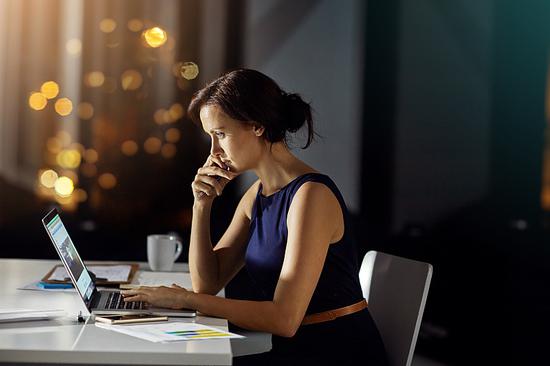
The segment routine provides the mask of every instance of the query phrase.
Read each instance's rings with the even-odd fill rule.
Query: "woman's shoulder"
[[[253,207],[257,194],[260,185],[260,181],[258,178],[247,190],[244,194],[241,199],[240,206],[242,206],[244,213],[249,220],[251,219]]]

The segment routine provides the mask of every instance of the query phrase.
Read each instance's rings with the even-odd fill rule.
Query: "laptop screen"
[[[46,228],[49,233],[51,238],[54,243],[63,262],[79,292],[85,302],[89,301],[94,289],[94,285],[92,279],[80,257],[57,211],[51,211],[46,217],[44,223]]]

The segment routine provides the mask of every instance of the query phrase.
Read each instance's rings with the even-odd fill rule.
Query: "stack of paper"
[[[61,309],[46,310],[34,309],[15,309],[0,309],[0,322],[4,322],[25,321],[32,320],[49,319],[53,318],[62,317],[66,315],[65,311]]]
[[[102,328],[111,330],[154,342],[168,342],[192,340],[211,339],[244,338],[246,337],[201,324],[193,323],[175,322],[147,324],[125,325],[113,325],[95,322],[95,325]]]

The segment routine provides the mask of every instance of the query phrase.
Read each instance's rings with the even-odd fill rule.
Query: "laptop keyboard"
[[[139,310],[145,308],[145,302],[124,302],[123,298],[120,292],[111,292],[108,297],[105,307],[107,309],[135,309]]]

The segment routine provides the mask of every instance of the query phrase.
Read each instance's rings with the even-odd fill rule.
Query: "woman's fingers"
[[[228,180],[231,180],[236,177],[236,173],[226,170],[223,169],[217,166],[206,166],[208,167],[203,167],[198,169],[197,173],[199,174],[197,175],[217,176],[225,178]]]
[[[208,196],[214,196],[218,195],[216,189],[212,186],[204,182],[197,180],[195,180],[192,184],[192,188],[194,193],[198,195],[202,194],[206,194]]]

